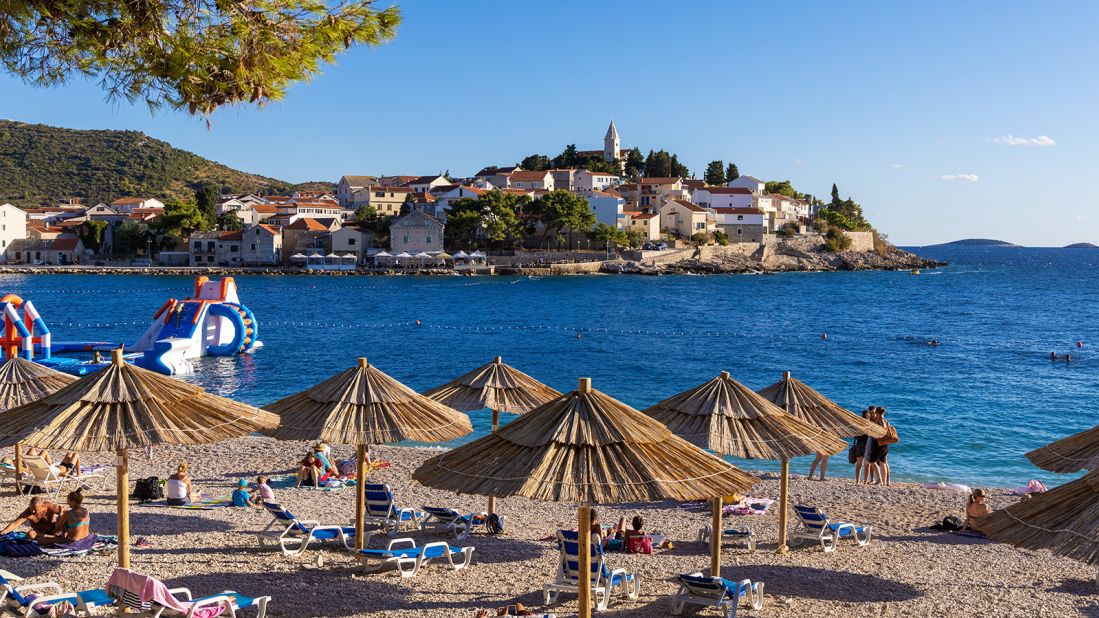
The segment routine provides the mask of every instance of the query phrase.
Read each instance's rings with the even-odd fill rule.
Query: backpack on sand
[[[164,498],[164,489],[158,477],[148,477],[136,481],[132,498],[139,501],[141,503],[145,503],[162,499]]]

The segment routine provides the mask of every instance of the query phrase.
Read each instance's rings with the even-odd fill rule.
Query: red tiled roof
[[[319,231],[328,231],[329,228],[315,219],[306,217],[296,220],[286,228],[290,230]]]
[[[266,224],[259,224],[257,227],[262,229],[272,234],[277,236],[281,233],[279,229],[273,226]]]
[[[220,236],[220,240],[225,241],[238,241],[242,240],[243,231],[228,231]]]
[[[681,181],[681,177],[654,177],[650,178],[641,178],[641,184],[673,184],[679,181]]]
[[[376,185],[370,185],[359,190],[373,192],[377,191],[381,192],[410,193],[414,191],[411,187],[398,186]]]
[[[548,173],[545,171],[537,172],[539,171],[517,171],[510,174],[510,179],[514,181],[543,181]]]
[[[78,238],[58,238],[53,240],[50,246],[50,250],[55,251],[72,251],[77,248]]]
[[[266,214],[277,214],[278,210],[277,206],[272,204],[257,204],[252,205],[253,210],[259,213]]]
[[[655,213],[634,213],[630,214],[630,218],[640,220],[646,220],[654,218],[657,216]]]
[[[131,197],[129,198],[120,198],[112,202],[112,205],[116,205],[139,204],[145,202],[147,198],[141,198]]]

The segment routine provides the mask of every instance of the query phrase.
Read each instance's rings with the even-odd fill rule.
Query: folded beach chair
[[[870,541],[872,531],[870,526],[857,526],[851,523],[843,522],[832,523],[819,508],[802,505],[795,505],[794,510],[800,523],[791,536],[791,541],[798,541],[807,540],[819,542],[825,552],[833,552],[841,538],[852,538],[861,546],[867,545]]]
[[[414,577],[422,566],[434,558],[446,557],[452,569],[459,570],[470,564],[474,547],[452,547],[443,542],[428,543],[417,548],[413,539],[409,538],[390,539],[386,549],[359,549],[359,555],[365,571],[372,572],[394,565],[399,569],[401,578]]]
[[[623,587],[629,599],[637,599],[640,592],[640,577],[636,574],[628,573],[623,569],[612,570],[607,566],[601,545],[592,542],[590,564],[591,594],[596,604],[595,609],[599,611],[605,610],[609,605],[611,593],[615,587]],[[579,580],[579,537],[577,531],[559,530],[557,535],[560,551],[557,575],[555,581],[544,586],[544,604],[556,603],[561,592],[577,593]]]
[[[393,537],[403,530],[420,530],[425,517],[424,513],[408,508],[398,508],[393,493],[387,484],[365,484],[364,488],[366,503],[365,523],[376,525]]]
[[[474,528],[487,529],[488,518],[486,513],[471,513],[464,515],[452,508],[422,506],[423,512],[429,517],[421,523],[424,529],[441,530],[455,535],[456,540],[465,540]],[[504,516],[499,516],[502,520]]]
[[[33,478],[24,480],[25,484],[38,485],[52,500],[57,500],[66,484],[94,486],[93,481],[97,483],[103,478],[101,474],[89,474],[60,476],[56,467],[50,465],[41,457],[35,456],[33,457],[24,457],[22,461],[29,471]]]
[[[15,586],[14,582],[22,581],[23,578],[4,570],[0,570],[0,606],[18,615],[30,618],[46,615],[53,606],[64,601],[71,603],[74,608],[86,614],[93,614],[96,608],[112,605],[114,601],[105,590],[98,589],[66,594],[58,584],[51,582]]]
[[[222,614],[234,618],[240,610],[253,607],[257,609],[259,618],[265,617],[270,596],[247,597],[230,590],[206,597],[193,598],[189,589],[184,587],[169,589],[161,580],[124,568],[116,568],[108,582],[107,591],[117,602],[119,606],[127,611],[126,616],[142,616],[154,618],[177,616],[189,618],[213,618]]]
[[[750,552],[754,552],[756,548],[756,541],[754,533],[748,525],[741,528],[728,528],[723,530],[721,538],[722,542],[742,542],[746,544]],[[709,543],[712,535],[712,524],[707,524],[699,530],[697,541],[703,543]]]
[[[322,525],[313,520],[300,520],[279,504],[264,502],[263,507],[274,517],[267,526],[257,533],[258,542],[262,548],[269,542],[277,543],[283,554],[287,556],[298,555],[304,552],[312,541],[340,540],[345,549],[353,550],[355,528],[336,525]],[[368,542],[370,538],[365,538],[364,543]]]
[[[705,576],[700,572],[689,574],[682,574],[678,576],[680,587],[673,597],[673,615],[681,615],[687,603],[719,608],[726,618],[734,618],[741,600],[747,600],[753,610],[762,610],[764,598],[763,594],[764,582],[752,582],[749,578],[738,582],[717,577]]]

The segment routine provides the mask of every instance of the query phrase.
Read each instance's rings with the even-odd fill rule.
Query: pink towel
[[[179,600],[170,594],[166,585],[158,579],[124,568],[116,568],[109,579],[107,588],[116,587],[138,595],[142,603],[152,602],[170,609],[181,614],[187,614],[194,603]],[[223,607],[220,605],[201,608],[193,614],[194,618],[214,618],[223,612]]]

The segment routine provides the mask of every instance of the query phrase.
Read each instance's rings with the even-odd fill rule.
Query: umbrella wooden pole
[[[722,524],[722,511],[723,501],[721,497],[717,497],[712,500],[711,547],[711,553],[710,576],[715,577],[720,577]]]
[[[129,513],[128,474],[128,458],[126,449],[119,449],[117,465],[117,526],[119,567],[124,568],[130,568]]]
[[[782,458],[781,464],[780,499],[779,524],[779,539],[776,553],[783,554],[788,551],[787,540],[787,523],[788,501],[789,467],[789,460],[786,458]]]
[[[591,618],[591,543],[592,539],[591,524],[591,512],[590,503],[582,502],[578,511],[578,542],[579,546],[578,553],[578,618]]]
[[[500,413],[498,409],[492,409],[492,423],[491,430],[493,434],[499,429],[500,417]],[[489,496],[487,511],[491,516],[495,511],[496,501],[495,496]],[[497,357],[497,361],[499,361],[501,357]]]
[[[364,444],[359,444],[357,448],[357,453],[356,462],[357,466],[356,475],[356,503],[355,526],[355,546],[357,550],[363,549],[364,545],[365,523],[365,485],[367,465],[369,454],[368,446]]]
[[[22,494],[21,480],[22,478],[22,449],[20,443],[16,443],[14,447],[15,487],[18,495]]]

